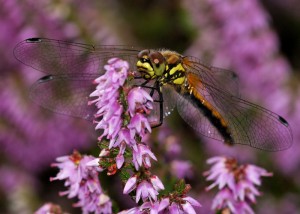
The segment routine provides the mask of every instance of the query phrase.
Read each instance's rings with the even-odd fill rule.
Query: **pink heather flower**
[[[145,112],[147,115],[152,108],[153,108],[152,105],[153,100],[151,96],[144,90],[140,87],[138,87],[131,90],[128,95],[128,104],[129,112],[132,117],[137,113],[135,112]]]
[[[163,183],[161,181],[156,175],[152,175],[150,178],[150,181],[153,186],[157,191],[165,189],[164,188]]]
[[[96,129],[103,129],[103,133],[98,139],[106,138],[109,142],[108,147],[101,151],[98,159],[101,167],[101,161],[111,164],[108,168],[108,174],[113,174],[124,165],[125,161],[129,159],[124,157],[125,150],[132,155],[132,164],[138,172],[128,179],[122,193],[127,194],[135,190],[135,199],[138,204],[141,198],[143,202],[155,202],[160,190],[165,188],[157,176],[151,176],[150,172],[145,169],[151,168],[151,159],[157,160],[155,156],[151,151],[143,142],[146,137],[152,130],[147,117],[151,112],[153,99],[147,92],[140,87],[129,88],[124,85],[128,69],[128,65],[118,58],[109,62],[109,65],[104,68],[108,71],[94,82],[99,84],[91,95],[96,98],[89,104],[95,104],[99,111],[95,116],[97,121]],[[133,208],[127,213],[137,212],[137,209]],[[90,165],[97,165],[96,159]],[[125,78],[121,81],[118,81],[119,78]],[[139,171],[142,166],[143,172]]]
[[[136,189],[137,183],[137,176],[135,175],[133,176],[127,180],[126,184],[125,185],[123,192],[124,194],[128,194],[129,193],[135,189]]]
[[[131,118],[129,125],[127,126],[135,133],[139,133],[139,134],[143,139],[147,133],[151,133],[151,127],[148,120],[143,114],[137,113]]]
[[[152,201],[156,201],[158,193],[152,184],[152,183],[149,182],[145,180],[144,180],[137,186],[136,193],[136,203],[138,203],[141,197],[143,201],[144,202],[149,200]]]
[[[234,199],[234,197],[232,191],[229,190],[231,189],[225,188],[218,192],[213,201],[212,208],[214,210],[221,210],[227,208],[228,208],[234,212],[236,210],[234,204],[236,203]]]
[[[150,158],[157,160],[155,156],[151,151],[148,146],[142,144],[138,144],[136,150],[133,150],[133,159],[132,161],[134,165],[136,170],[139,170],[140,167],[150,168],[151,166]]]
[[[111,81],[113,84],[117,84],[120,86],[124,85],[124,83],[127,78],[128,73],[129,65],[126,61],[121,60],[117,58],[113,58],[109,60],[108,61],[108,65],[105,65],[104,67],[107,72],[108,75],[112,75]]]
[[[212,209],[215,210],[224,210],[228,209],[233,213],[235,213],[240,214],[238,213],[244,214],[242,213],[250,214],[254,214],[254,212],[247,202],[243,201],[236,201],[236,199],[235,199],[232,191],[229,190],[231,189],[225,188],[220,191],[219,191],[215,197],[212,205]]]
[[[146,202],[141,205],[140,209],[145,211],[149,211],[147,212],[151,214],[156,214],[165,210],[169,205],[169,198],[163,198],[162,200],[154,202]]]
[[[176,177],[181,179],[186,178],[191,178],[193,176],[192,165],[189,161],[175,160],[174,159],[171,163],[171,170],[172,174],[176,176]]]
[[[141,165],[147,168],[151,167],[150,158],[157,160],[148,147],[135,140],[138,138],[144,140],[147,134],[151,132],[151,127],[146,116],[152,108],[152,97],[144,90],[140,87],[137,87],[125,90],[124,84],[127,77],[129,66],[125,61],[118,59],[111,59],[106,67],[106,73],[94,81],[99,84],[96,89],[90,96],[96,98],[88,104],[95,104],[99,110],[95,116],[97,121],[96,129],[102,129],[103,133],[99,138],[100,141],[104,137],[109,139],[109,144],[108,149],[119,148],[119,153],[115,158],[117,168],[119,169],[123,166],[125,159],[123,155],[126,148],[133,152],[132,157],[135,168],[138,170]],[[122,103],[127,101],[128,105],[128,110],[123,108]],[[125,99],[120,97],[120,91],[124,91]],[[124,117],[128,117],[128,122],[124,121]]]
[[[259,196],[260,194],[256,187],[257,186],[261,185],[261,176],[272,176],[272,173],[268,172],[264,169],[250,164],[244,165],[238,165],[237,161],[234,159],[223,157],[213,157],[206,162],[213,165],[210,170],[204,173],[208,181],[214,181],[211,185],[207,187],[207,191],[217,186],[220,191],[216,196],[213,202],[212,209],[221,211],[225,209],[229,209],[233,213],[254,213],[249,204],[256,202],[256,196]]]
[[[121,118],[122,107],[120,105],[118,109],[114,109],[115,106],[114,104],[119,105],[116,100],[115,103],[111,104],[105,104],[106,108],[111,110],[112,109],[113,109],[115,110],[113,115],[110,116],[112,117],[103,117],[103,119],[97,124],[96,129],[101,129],[105,131],[103,133],[99,138],[100,141],[105,135],[108,139],[114,138],[116,137],[118,133],[121,128],[122,119]],[[109,115],[109,113],[111,112],[107,111]]]
[[[103,192],[99,182],[98,176],[98,172],[102,171],[101,167],[95,166],[95,158],[91,156],[82,156],[76,151],[70,156],[65,156],[57,158],[58,163],[51,164],[53,166],[58,167],[60,170],[56,177],[52,178],[51,177],[51,181],[56,180],[65,180],[65,186],[70,189],[60,193],[60,195],[68,195],[68,198],[78,197],[79,201],[73,206],[81,207],[83,213],[87,213],[91,212],[98,213],[112,213],[111,208],[112,204],[108,197]]]
[[[128,210],[125,210],[118,213],[119,214],[145,214],[145,212],[141,211],[139,207],[135,207]]]
[[[62,212],[61,207],[55,204],[51,203],[47,203],[45,204],[37,210],[34,214],[63,214],[63,210]]]
[[[121,143],[123,142],[130,146],[134,148],[136,148],[136,142],[134,138],[135,134],[133,131],[127,128],[121,128],[119,132],[117,137],[110,140],[109,149],[120,146]]]
[[[201,207],[201,204],[194,199],[190,197],[185,197],[180,199],[180,202],[176,203],[177,202],[170,202],[170,198],[166,197],[161,199],[154,202],[149,201],[145,202],[139,207],[135,207],[131,209],[120,212],[119,214],[134,214],[138,213],[145,214],[156,214],[160,213],[179,214],[196,214],[194,207]]]
[[[207,163],[210,164],[214,164],[211,168],[209,172],[205,172],[205,175],[209,176],[207,178],[208,181],[214,180],[216,181],[206,188],[206,190],[209,190],[213,188],[218,185],[218,188],[221,189],[226,185],[227,185],[233,189],[235,185],[234,177],[233,173],[230,173],[230,170],[226,165],[227,158],[223,157],[215,157],[207,160]]]
[[[121,143],[120,147],[119,148],[119,152],[116,158],[116,164],[118,169],[120,169],[124,163],[125,161],[125,159],[123,155],[125,151],[126,147],[126,144],[125,143]]]
[[[197,201],[194,199],[190,197],[185,197],[181,198],[180,202],[171,202],[167,208],[166,207],[166,212],[172,214],[182,214],[186,213],[191,214],[196,214],[194,207],[201,207],[201,204]]]
[[[98,84],[95,91],[89,95],[92,97],[96,97],[94,100],[89,102],[89,105],[94,104],[97,106],[98,110],[95,116],[96,118],[100,118],[100,121],[96,121],[96,129],[103,129],[103,134],[99,138],[100,141],[103,137],[107,137],[108,139],[112,139],[116,137],[120,130],[122,125],[122,118],[123,108],[118,101],[119,97],[119,89],[124,83],[126,79],[128,74],[129,64],[125,61],[115,58],[109,60],[107,65],[104,66],[106,72],[101,76],[95,80],[95,83]]]
[[[127,194],[134,190],[136,190],[136,202],[137,204],[141,198],[144,202],[148,201],[156,201],[157,199],[158,191],[165,189],[162,183],[158,177],[154,175],[150,176],[150,180],[139,180],[138,176],[136,175],[135,175],[128,179],[128,180],[125,185],[123,192],[125,194]]]
[[[164,140],[165,142],[166,151],[168,156],[172,158],[176,158],[176,157],[180,156],[181,152],[182,152],[182,148],[180,143],[178,139],[178,137],[171,135],[169,136]]]
[[[108,64],[104,66],[104,68],[106,72],[94,81],[97,83],[102,83],[97,86],[101,89],[110,88],[114,88],[118,89],[120,86],[124,85],[124,83],[127,78],[128,73],[129,65],[126,61],[121,60],[117,58],[113,58],[109,60],[108,59]]]
[[[181,181],[180,187],[180,191],[176,190],[168,195],[158,199],[158,191],[165,189],[162,183],[158,177],[154,175],[148,175],[150,173],[146,172],[142,175],[140,179],[137,174],[133,176],[129,179],[125,185],[123,193],[127,194],[135,190],[136,192],[136,203],[140,202],[141,198],[143,202],[140,207],[136,207],[129,210],[126,210],[120,213],[148,213],[152,214],[165,213],[196,213],[193,207],[201,207],[200,203],[191,197],[186,196],[186,194],[190,189],[190,185],[185,185],[184,191],[181,189],[183,184]],[[147,174],[148,176],[148,179],[144,179]]]

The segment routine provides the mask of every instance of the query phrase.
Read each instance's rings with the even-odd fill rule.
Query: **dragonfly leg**
[[[159,100],[155,101],[158,102],[159,102],[159,106],[160,110],[159,109],[160,113],[158,114],[160,114],[159,119],[159,123],[151,127],[154,128],[161,126],[163,122],[163,97],[161,92],[159,91],[161,90],[158,91],[159,95]]]
[[[162,125],[163,121],[163,96],[160,90],[159,82],[157,81],[155,82],[153,86],[147,86],[146,84],[150,82],[147,79],[145,82],[139,85],[135,85],[137,86],[145,88],[150,89],[150,91],[149,93],[151,97],[153,97],[156,90],[158,94],[158,99],[154,99],[153,102],[159,103],[159,122],[154,125],[152,125],[152,128],[158,127]]]
[[[163,96],[160,90],[159,83],[157,80],[154,85],[155,86],[142,86],[150,89],[151,89],[150,94],[151,97],[153,97],[154,92],[157,91],[159,96],[158,99],[159,100],[153,100],[154,102],[158,102],[159,104],[159,123],[152,126],[152,128],[155,128],[161,126],[163,122]]]

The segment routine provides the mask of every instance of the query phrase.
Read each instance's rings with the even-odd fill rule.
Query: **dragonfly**
[[[224,142],[229,145],[241,144],[267,151],[279,151],[287,149],[292,145],[292,132],[288,123],[284,118],[273,112],[260,106],[242,99],[239,94],[238,76],[232,71],[211,66],[194,57],[182,55],[174,51],[163,49],[138,49],[130,46],[104,45],[91,45],[44,38],[29,38],[17,44],[14,50],[15,57],[22,63],[46,74],[34,83],[30,91],[30,97],[37,103],[43,107],[61,114],[93,120],[96,111],[95,107],[88,105],[89,96],[94,89],[93,80],[105,73],[104,66],[108,60],[115,57],[125,60],[130,64],[130,68],[136,75],[134,85],[146,88],[154,99],[155,103],[153,113],[151,113],[153,127],[161,125],[164,119],[175,107],[182,118],[201,135]]]

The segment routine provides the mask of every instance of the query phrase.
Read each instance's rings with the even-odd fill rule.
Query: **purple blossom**
[[[150,181],[156,191],[163,190],[164,188],[164,186],[160,179],[155,175],[151,175],[153,176],[150,176]]]
[[[170,158],[174,158],[179,156],[180,155],[182,151],[182,147],[179,142],[178,137],[174,136],[170,135],[172,136],[168,136],[168,137],[165,141],[166,153],[167,151],[168,156],[170,156]]]
[[[54,214],[63,214],[63,212],[60,206],[57,205],[52,203],[47,203],[45,204],[37,210],[34,214],[51,214],[49,213]]]
[[[133,160],[132,160],[136,170],[137,170],[141,167],[149,168],[151,167],[151,163],[150,159],[153,158],[151,159],[157,160],[155,156],[152,152],[148,146],[142,144],[138,144],[136,150],[133,150]]]
[[[225,188],[220,191],[219,191],[215,197],[212,205],[212,209],[215,210],[228,210],[233,213],[240,214],[238,213],[244,214],[242,213],[249,214],[254,214],[254,212],[250,206],[246,201],[237,201],[234,196],[232,191],[229,190],[231,189]]]
[[[124,210],[118,213],[119,214],[145,214],[145,212],[141,211],[139,207],[133,207],[133,208],[126,210]]]
[[[142,202],[149,201],[156,201],[158,193],[152,184],[152,183],[149,182],[145,180],[142,181],[142,182],[138,184],[136,191],[136,203],[138,203],[141,198],[144,201]]]
[[[119,152],[116,158],[116,164],[118,169],[120,169],[124,163],[125,162],[124,153],[126,148],[126,144],[124,143],[122,143],[119,148]]]
[[[71,156],[65,156],[57,158],[57,163],[51,165],[60,169],[60,170],[56,177],[51,178],[51,181],[56,180],[65,180],[65,186],[69,188],[65,191],[60,193],[60,195],[68,195],[68,198],[78,197],[79,201],[73,206],[77,207],[81,207],[83,213],[88,213],[92,212],[97,213],[110,213],[112,212],[111,208],[112,204],[108,196],[104,194],[100,185],[98,178],[98,173],[103,170],[98,166],[93,166],[94,157],[88,156],[81,156],[78,152],[74,152]]]
[[[119,59],[114,58],[108,61],[108,65],[105,66],[106,73],[94,81],[97,83],[96,90],[89,95],[95,99],[88,104],[95,104],[99,110],[95,116],[96,129],[102,129],[103,133],[99,138],[100,142],[105,136],[109,141],[108,149],[118,148],[119,150],[118,156],[115,159],[117,167],[119,170],[125,161],[125,159],[123,155],[127,146],[132,152],[132,157],[134,165],[137,171],[142,166],[151,167],[150,158],[157,160],[149,148],[136,140],[137,135],[143,141],[147,133],[151,133],[151,127],[146,116],[152,108],[152,97],[140,87],[130,88],[126,88],[125,81],[127,77],[129,66],[127,62]],[[128,101],[128,111],[121,104]],[[120,97],[120,90],[125,94],[126,99]],[[124,121],[124,117],[129,117],[128,122]]]
[[[167,210],[172,214],[183,213],[196,214],[196,212],[193,207],[193,206],[197,207],[201,207],[201,204],[194,199],[190,197],[184,197],[180,203],[176,203],[174,202],[169,206]]]
[[[145,134],[151,133],[151,127],[147,118],[143,115],[139,113],[136,113],[131,119],[129,124],[128,127],[130,129],[133,131],[133,134],[139,133],[143,139],[147,135]]]
[[[128,63],[119,59],[113,59],[108,62],[109,65],[105,66],[106,73],[94,82],[98,84],[95,91],[90,96],[95,98],[89,104],[95,104],[99,110],[96,115],[96,129],[103,129],[103,133],[99,138],[100,142],[106,138],[109,142],[108,147],[102,150],[97,160],[101,166],[104,162],[111,165],[107,168],[110,174],[115,174],[117,170],[126,164],[124,154],[127,149],[132,157],[132,164],[137,172],[130,177],[126,182],[123,193],[127,194],[135,190],[135,199],[137,204],[141,198],[143,202],[151,201],[155,203],[160,190],[165,188],[157,176],[151,176],[151,173],[147,171],[151,166],[151,159],[157,160],[155,156],[147,145],[143,141],[151,129],[147,116],[150,112],[152,108],[152,97],[140,87],[130,88],[125,85],[129,67]],[[110,157],[118,150],[118,154],[112,158]],[[136,212],[135,207],[127,212]],[[128,109],[123,107],[124,103],[127,103]],[[98,164],[94,160],[91,165]],[[138,171],[142,169],[146,171]],[[121,95],[122,92],[125,96]]]
[[[125,185],[123,192],[124,194],[128,194],[129,193],[135,189],[136,189],[137,183],[137,175],[134,175],[128,179]]]
[[[141,179],[136,175],[135,175],[128,179],[128,180],[125,185],[123,192],[124,194],[128,194],[134,190],[136,190],[136,203],[138,203],[142,198],[143,202],[150,201],[157,201],[158,190],[159,191],[164,189],[164,188],[163,184],[157,176],[151,176],[149,180],[145,180]]]
[[[140,87],[139,87],[132,89],[128,94],[128,102],[129,112],[132,117],[135,116],[136,112],[142,112],[149,113],[149,109],[150,111],[152,108],[152,104],[150,103],[154,101],[153,100],[151,96],[144,90]]]
[[[165,198],[160,201],[160,208],[163,208],[164,206],[164,212],[172,214],[182,214],[186,213],[191,214],[196,214],[194,207],[201,207],[201,204],[197,201],[191,197],[183,197],[176,201],[172,202],[171,203],[172,199],[168,198]],[[167,206],[166,203],[169,203]]]
[[[109,148],[116,147],[122,142],[125,141],[130,146],[135,147],[136,142],[134,136],[139,135],[143,138],[147,133],[151,132],[151,127],[146,117],[141,113],[143,112],[147,114],[152,108],[152,100],[151,96],[139,87],[130,89],[127,96],[129,112],[131,118],[129,123],[126,128],[123,125],[122,114],[126,114],[121,104],[119,90],[124,84],[128,74],[129,66],[127,62],[119,59],[114,58],[108,61],[108,65],[105,66],[106,73],[94,81],[98,84],[95,91],[89,96],[96,98],[88,104],[95,104],[99,110],[95,116],[95,117],[101,121],[97,121],[96,129],[100,129],[104,130],[103,134],[99,137],[99,141],[104,137],[110,138],[110,143]]]
[[[41,73],[37,72],[17,61],[12,54],[14,46],[19,42],[25,39],[35,37],[47,37],[70,41],[76,38],[82,37],[83,32],[89,38],[89,42],[96,43],[94,39],[103,42],[118,43],[117,38],[110,33],[102,22],[102,16],[97,7],[90,3],[78,4],[78,1],[70,2],[39,1],[25,0],[21,2],[16,0],[1,2],[0,15],[0,27],[3,31],[0,37],[0,49],[2,54],[1,69],[0,97],[1,101],[0,108],[1,119],[0,140],[2,159],[2,165],[12,169],[17,168],[16,177],[0,173],[2,178],[6,180],[10,186],[5,185],[6,182],[2,182],[1,191],[3,199],[12,201],[1,206],[1,213],[18,213],[25,212],[32,213],[32,195],[37,194],[42,185],[37,181],[44,176],[35,177],[36,175],[45,172],[54,158],[76,149],[87,149],[92,145],[90,127],[87,122],[54,114],[52,112],[43,110],[29,99],[28,92],[31,84],[37,79],[41,77]],[[3,197],[3,192],[19,186],[26,188],[28,192],[20,194],[16,189]],[[25,184],[23,177],[30,177],[34,182]],[[16,194],[22,197],[23,201],[16,198]],[[23,203],[27,203],[28,207],[26,211]],[[70,19],[70,15],[74,13],[74,17]],[[92,34],[87,32],[91,29]],[[13,199],[11,193],[15,194]],[[20,208],[24,209],[15,211]],[[83,27],[86,31],[82,31]]]
[[[186,178],[192,178],[193,176],[192,165],[190,161],[174,160],[171,163],[171,170],[172,174],[176,176],[176,177],[181,179]]]
[[[227,209],[229,209],[233,213],[254,213],[249,204],[256,203],[256,196],[259,196],[260,194],[256,187],[257,186],[261,185],[261,176],[272,176],[272,173],[268,172],[264,169],[250,164],[244,165],[239,165],[235,159],[223,157],[215,157],[208,159],[207,163],[212,164],[211,169],[204,173],[208,181],[214,181],[211,185],[207,187],[207,190],[210,190],[218,185],[219,193],[215,197],[212,206],[213,210],[221,211]]]
[[[142,141],[147,133],[151,132],[151,128],[147,118],[152,108],[152,98],[144,91],[140,88],[129,88],[125,85],[127,72],[128,68],[128,64],[119,59],[114,59],[108,61],[109,65],[105,66],[106,73],[102,76],[94,81],[97,83],[96,89],[90,96],[96,98],[88,104],[94,104],[98,107],[98,111],[95,117],[96,129],[103,129],[103,133],[99,138],[102,149],[97,159],[87,156],[81,156],[78,152],[74,152],[73,155],[61,157],[57,159],[58,163],[52,164],[61,170],[52,180],[65,180],[65,186],[69,188],[60,195],[68,195],[69,198],[78,197],[79,201],[74,206],[82,208],[83,213],[95,212],[96,213],[111,213],[111,202],[108,196],[103,193],[98,177],[98,172],[108,169],[108,175],[112,175],[124,166],[132,166],[133,175],[127,180],[123,192],[125,194],[134,193],[136,203],[143,202],[143,206],[124,211],[126,213],[142,213],[150,211],[154,213],[162,211],[173,213],[195,213],[193,206],[201,206],[198,202],[192,198],[185,195],[190,190],[190,186],[181,182],[178,186],[178,191],[170,194],[163,198],[159,198],[159,191],[163,190],[164,186],[161,181],[157,176],[151,174],[149,170],[151,166],[151,159],[157,160],[151,149]],[[132,161],[130,164],[124,156],[126,150],[127,156],[131,155]],[[108,101],[104,96],[107,92],[111,94]],[[128,110],[122,106],[128,104]],[[182,189],[183,183],[186,188]]]
[[[167,198],[163,198],[162,200],[154,202],[146,202],[141,205],[140,209],[146,211],[147,211],[151,214],[157,214],[155,213],[163,212],[169,205],[169,199]]]
[[[123,111],[123,107],[119,103],[119,93],[118,89],[123,85],[127,77],[128,72],[127,71],[129,67],[128,63],[118,59],[114,58],[109,60],[107,65],[103,66],[107,72],[95,80],[95,84],[97,84],[96,90],[89,96],[93,97],[97,97],[88,104],[94,104],[98,107],[98,111],[95,115],[96,119],[100,119],[100,121],[95,121],[97,124],[95,129],[100,129],[104,130],[103,134],[99,138],[100,141],[103,137],[107,137],[109,139],[114,139],[118,134],[122,126],[122,120],[121,115]]]
[[[201,207],[201,205],[194,199],[190,197],[184,197],[180,199],[180,202],[170,202],[171,198],[165,197],[167,198],[163,198],[160,200],[152,202],[145,202],[139,207],[135,207],[131,209],[120,212],[119,214],[131,214],[140,213],[144,214],[148,213],[153,214],[163,213],[178,214],[182,214],[186,213],[191,214],[196,214],[194,207]]]
[[[134,137],[135,135],[135,133],[131,130],[127,128],[121,128],[119,132],[117,137],[110,140],[109,149],[111,149],[113,147],[122,147],[122,143],[126,143],[124,144],[127,145],[135,149],[136,149],[136,141]]]

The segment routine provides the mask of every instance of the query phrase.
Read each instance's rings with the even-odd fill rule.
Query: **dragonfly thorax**
[[[151,79],[157,79],[163,84],[169,83],[179,85],[183,84],[185,80],[185,70],[182,64],[182,57],[178,53],[170,51],[159,51],[151,50],[145,49],[147,50],[140,51],[138,55],[138,60],[136,65],[139,73],[140,72],[143,78],[148,80]]]

